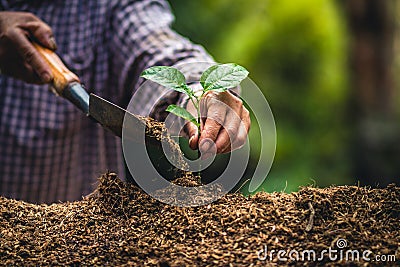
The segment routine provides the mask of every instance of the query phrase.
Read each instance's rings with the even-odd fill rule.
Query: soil
[[[93,193],[79,201],[48,205],[44,204],[38,205],[0,197],[0,265],[16,266],[63,265],[78,266],[82,265],[175,266],[229,266],[324,265],[363,265],[392,266],[400,263],[400,188],[394,185],[381,189],[352,186],[331,187],[322,189],[306,187],[295,193],[259,193],[248,198],[238,193],[226,195],[214,203],[197,207],[179,207],[158,202],[132,183],[126,183],[120,180],[115,173],[107,173],[100,177],[97,188]],[[179,167],[184,166],[179,146],[170,139],[163,124],[145,118],[147,134],[157,142],[166,142]],[[193,187],[199,185],[199,178],[191,173],[173,170],[174,183],[184,186]],[[361,257],[364,251],[372,251],[366,256],[372,260],[376,255],[395,256],[396,263],[392,257],[388,262],[365,261]],[[343,255],[349,249],[360,252],[360,260],[345,261]],[[179,204],[179,198],[172,189],[167,188],[158,192],[173,198],[169,203]],[[299,254],[289,254],[296,260],[280,261],[277,255],[279,249],[289,252],[280,257],[289,259],[288,253],[295,251]],[[208,200],[200,186],[195,201],[199,204]],[[313,261],[301,253],[307,250],[316,251],[317,261]],[[332,260],[326,254],[321,258],[321,251],[329,249],[336,250],[330,255],[338,257]],[[161,162],[157,155],[154,162]],[[221,190],[217,185],[215,192]]]
[[[383,189],[373,189],[355,186],[340,186],[321,189],[306,187],[295,193],[259,193],[251,197],[245,197],[239,194],[228,194],[216,202],[205,206],[184,208],[161,204],[132,184],[123,182],[113,173],[108,173],[99,178],[99,184],[95,192],[80,201],[47,205],[38,205],[0,197],[0,264],[5,265],[122,265],[141,266],[146,265],[167,266],[267,266],[276,264],[289,265],[341,265],[382,265],[393,266],[400,263],[400,188],[393,185]],[[376,255],[396,255],[397,262],[338,261],[331,261],[327,256],[321,261],[278,261],[276,254],[278,250],[314,250],[318,253],[330,247],[338,251],[339,238],[348,244],[341,250],[351,249],[360,251],[371,250],[372,254],[367,255],[372,259]],[[268,253],[275,249],[274,257],[260,260],[267,245]]]
[[[180,178],[185,177],[194,180],[198,180],[198,177],[196,177],[190,172],[182,171],[189,168],[185,160],[179,145],[171,138],[165,125],[163,122],[159,122],[149,117],[137,116],[145,125],[145,138],[147,153],[153,165],[161,176],[170,181],[174,180],[178,177]],[[131,151],[141,151],[139,147],[137,150],[134,146],[138,145],[136,141],[130,142],[125,139],[125,146],[129,146]],[[129,182],[136,184],[132,177],[126,177]],[[129,133],[128,129],[126,134],[136,134],[135,132]],[[168,160],[165,155],[169,156]],[[140,157],[142,155],[135,155]],[[139,144],[140,148],[142,144]],[[172,165],[170,161],[172,161]]]

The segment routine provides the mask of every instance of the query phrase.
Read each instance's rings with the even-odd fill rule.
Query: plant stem
[[[201,165],[202,167],[201,162],[200,156],[201,156],[200,150],[198,150],[198,159],[200,160],[199,163],[199,169],[197,173],[197,176],[199,177],[199,181],[201,184]]]
[[[193,96],[188,94],[189,98],[193,104],[196,109],[197,113],[197,120],[198,126],[197,124],[198,134],[198,140],[200,140],[200,125],[201,121],[200,112],[200,101],[201,97],[199,98],[195,95],[193,95]],[[198,178],[199,176],[200,183],[201,181],[201,158],[200,160],[201,155],[200,148],[198,148],[199,169],[199,170],[197,173]],[[194,96],[194,98],[192,97]]]
[[[197,111],[197,116],[198,128],[197,126],[198,134],[198,141],[200,141],[201,131],[201,122],[200,105],[199,101],[196,97],[197,103],[196,107]],[[198,153],[199,165],[199,169],[198,174],[200,182],[201,182],[201,156],[200,147],[198,147]]]
[[[200,182],[201,182],[201,156],[200,147],[198,147],[198,153],[199,165],[199,169],[198,174]],[[198,118],[198,125],[199,123],[198,130],[198,140],[200,140],[201,131],[200,126],[200,121],[201,119],[199,115]],[[198,115],[199,113],[199,108],[198,110]]]

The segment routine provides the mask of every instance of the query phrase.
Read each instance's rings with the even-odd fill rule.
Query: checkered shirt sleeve
[[[125,171],[121,145],[121,140],[115,137],[90,120],[70,103],[62,98],[56,97],[48,90],[48,86],[31,85],[0,74],[0,195],[37,203],[76,200],[91,192],[96,185],[96,178],[103,172],[108,170],[117,172],[123,177]],[[69,68],[78,75],[88,91],[94,93],[122,106],[126,106],[132,95],[140,86],[143,81],[139,76],[145,68],[156,65],[178,66],[184,63],[197,62],[213,62],[212,58],[203,49],[171,30],[173,19],[168,3],[161,0],[72,0],[64,1],[44,0],[38,1],[20,0],[12,1],[0,0],[0,10],[31,12],[50,25],[53,30],[58,46],[57,52]],[[160,88],[155,87],[153,92],[146,94],[134,111],[140,114],[152,107],[151,115],[158,119],[163,119],[166,105],[185,101],[180,94],[172,92],[160,97]],[[195,79],[204,69],[193,64],[183,70],[189,79]]]

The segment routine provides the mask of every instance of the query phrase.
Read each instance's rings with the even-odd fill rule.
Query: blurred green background
[[[169,0],[176,17],[174,29],[194,42],[203,45],[218,62],[234,62],[245,66],[250,72],[250,77],[261,89],[269,102],[273,112],[277,129],[277,147],[275,159],[271,170],[260,190],[289,192],[297,190],[299,186],[312,184],[319,186],[350,184],[365,180],[360,169],[365,170],[364,166],[369,160],[358,162],[353,158],[358,156],[354,151],[361,152],[368,144],[364,142],[354,146],[360,138],[358,122],[370,117],[366,115],[353,116],[360,108],[352,108],[352,100],[358,96],[353,93],[356,86],[352,78],[350,50],[352,40],[349,25],[349,18],[344,1],[322,0],[202,0],[194,1]],[[394,162],[375,175],[378,180],[385,175],[387,182],[398,181],[398,172],[387,173],[385,169],[393,169]],[[257,134],[250,131],[252,153],[257,153]],[[368,180],[366,184],[377,184],[376,180]],[[395,156],[389,155],[387,161],[394,160]],[[384,153],[384,151],[369,151],[373,153]],[[394,120],[391,116],[390,126]],[[253,155],[252,159],[256,160],[257,156]]]

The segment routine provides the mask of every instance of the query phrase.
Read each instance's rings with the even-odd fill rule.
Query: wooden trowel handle
[[[81,83],[80,82],[79,78],[72,72],[67,68],[55,52],[40,45],[40,44],[33,42],[34,46],[44,59],[50,67],[52,72],[53,78],[52,84],[55,90],[55,94],[62,95],[64,90],[70,83],[75,82]]]

